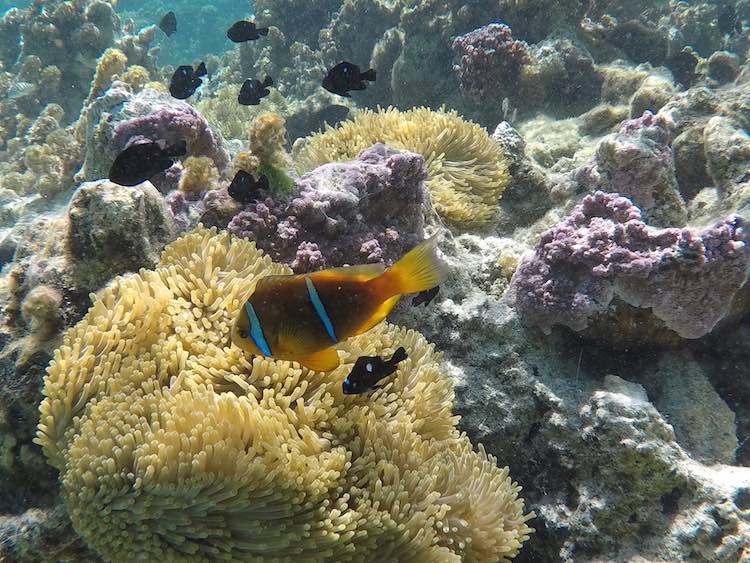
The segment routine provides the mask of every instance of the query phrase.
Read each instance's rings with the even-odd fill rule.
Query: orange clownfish
[[[383,320],[403,294],[420,292],[438,285],[443,281],[443,270],[435,252],[437,241],[434,236],[412,249],[387,270],[381,263],[328,269],[307,274],[267,276],[259,280],[254,291],[243,305],[231,333],[233,343],[246,352],[276,359],[295,361],[311,370],[328,371],[335,369],[340,363],[334,344],[352,336],[362,334]]]

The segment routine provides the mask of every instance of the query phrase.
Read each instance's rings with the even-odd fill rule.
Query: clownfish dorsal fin
[[[308,274],[313,280],[320,279],[327,279],[341,277],[346,277],[350,279],[355,279],[361,281],[367,281],[382,275],[386,268],[381,262],[376,264],[367,264],[352,266],[347,266],[328,269]]]
[[[296,358],[296,361],[305,367],[311,370],[321,372],[326,372],[331,371],[339,366],[340,363],[337,351],[334,347],[329,347],[304,357]]]

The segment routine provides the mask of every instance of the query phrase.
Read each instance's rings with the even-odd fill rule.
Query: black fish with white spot
[[[399,347],[390,359],[386,360],[379,356],[362,356],[357,359],[350,373],[343,382],[342,386],[344,394],[359,394],[379,388],[379,382],[392,374],[396,371],[398,363],[406,359],[408,355],[403,347]]]
[[[163,16],[158,25],[159,28],[169,37],[177,31],[177,25],[176,16],[173,11],[169,11]]]
[[[227,31],[227,36],[232,42],[239,43],[257,40],[262,36],[267,36],[270,28],[266,27],[258,28],[254,22],[245,20],[241,20],[234,23]]]
[[[165,146],[163,141],[158,142],[150,141],[131,145],[118,154],[109,171],[109,179],[114,183],[125,186],[134,186],[147,180],[171,167],[174,163],[174,157],[184,156],[187,152],[186,142],[182,140],[171,146]]]
[[[251,174],[243,170],[238,170],[228,188],[228,194],[236,201],[240,203],[248,203],[260,199],[262,191],[269,191],[269,182],[267,176],[262,174],[257,179]]]
[[[365,90],[367,86],[365,81],[374,82],[376,79],[376,72],[373,68],[361,73],[359,66],[347,61],[343,61],[328,71],[322,82],[322,86],[330,92],[345,97],[351,97],[348,91],[357,90]]]
[[[239,105],[256,105],[260,104],[260,100],[270,94],[270,90],[267,88],[273,85],[273,79],[267,75],[262,83],[257,79],[247,79],[242,86],[238,98]]]
[[[201,62],[199,66],[195,69],[189,65],[181,65],[174,72],[170,81],[169,89],[170,93],[174,98],[182,100],[186,99],[194,94],[198,87],[202,86],[202,81],[200,77],[207,74],[205,63]]]

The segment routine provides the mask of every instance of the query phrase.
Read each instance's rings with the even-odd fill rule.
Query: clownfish
[[[275,359],[295,361],[308,369],[325,372],[335,369],[340,363],[335,344],[352,336],[364,333],[382,321],[395,305],[402,294],[420,292],[439,285],[443,280],[443,269],[436,255],[437,238],[433,236],[412,249],[387,270],[382,263],[335,268],[299,275],[276,275],[264,277],[258,281],[253,292],[244,303],[232,328],[232,342],[246,352]]]

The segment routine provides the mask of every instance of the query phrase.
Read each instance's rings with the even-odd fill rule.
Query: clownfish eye
[[[239,336],[243,339],[247,338],[248,335],[246,331],[241,329],[238,332]]]

